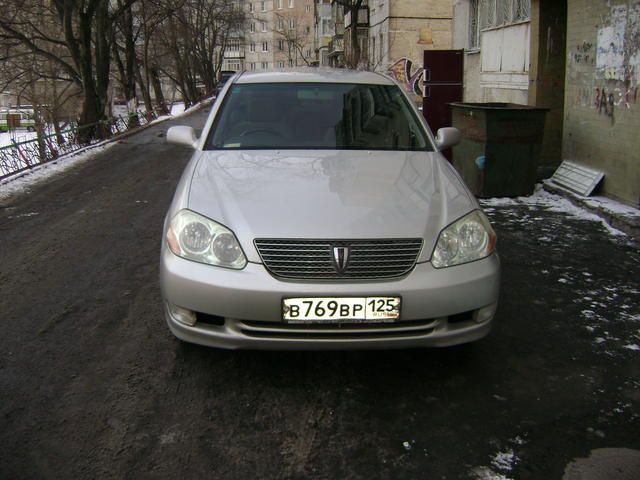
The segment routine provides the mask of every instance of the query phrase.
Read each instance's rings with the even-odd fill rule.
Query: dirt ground
[[[157,269],[163,218],[190,152],[163,142],[166,123],[154,126],[20,196],[0,203],[0,478],[322,478],[414,478],[433,479],[484,478],[559,479],[570,461],[599,448],[640,448],[640,253],[622,237],[613,236],[599,224],[528,202],[489,205],[488,212],[498,232],[503,271],[501,302],[494,332],[476,345],[437,350],[353,352],[239,352],[215,350],[181,343],[167,329],[162,315]],[[202,126],[205,111],[173,122]]]

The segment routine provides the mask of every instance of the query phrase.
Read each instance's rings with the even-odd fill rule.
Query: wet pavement
[[[600,449],[640,450],[640,255],[637,247],[557,197],[541,192],[529,199],[486,201],[484,205],[499,235],[499,250],[503,267],[501,299],[495,329],[489,337],[473,345],[435,350],[352,352],[228,352],[184,344],[173,338],[164,324],[156,276],[163,217],[190,152],[164,143],[165,122],[130,138],[23,195],[0,202],[0,309],[3,334],[0,340],[0,478],[301,478],[554,479],[575,473],[576,459],[599,458]],[[198,113],[178,122],[202,125],[205,113]]]

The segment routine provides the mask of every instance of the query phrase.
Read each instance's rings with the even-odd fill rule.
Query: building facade
[[[634,206],[640,205],[640,113],[636,105],[640,71],[640,0],[454,0],[454,48],[465,50],[464,102],[507,102],[548,108],[540,164],[551,172],[565,159],[602,171],[606,175],[598,192]]]
[[[446,50],[452,48],[452,33],[453,19],[452,2],[440,0],[388,0],[382,1],[374,0],[370,2],[369,53],[369,65],[372,70],[383,72],[389,72],[393,65],[408,59],[418,68],[422,66],[424,50]]]
[[[243,30],[233,33],[225,49],[222,69],[236,71],[247,70],[251,71],[314,65],[316,61],[315,9],[314,0],[266,0],[262,1],[242,0],[242,7],[247,15]]]

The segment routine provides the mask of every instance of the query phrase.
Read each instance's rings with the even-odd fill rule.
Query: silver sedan
[[[305,69],[282,72],[239,73],[229,80],[215,102],[200,139],[190,127],[170,127],[167,141],[192,147],[195,151],[183,174],[165,220],[160,263],[160,276],[166,319],[172,332],[184,341],[221,348],[298,349],[398,348],[453,345],[478,340],[489,333],[498,302],[500,265],[496,250],[496,235],[479,205],[440,151],[458,142],[460,133],[451,127],[438,130],[436,138],[400,87],[389,78],[375,73],[343,70]]]

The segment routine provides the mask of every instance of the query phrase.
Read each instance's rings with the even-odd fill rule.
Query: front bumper
[[[219,268],[180,259],[163,246],[161,257],[160,278],[165,305],[165,315],[170,329],[180,339],[193,343],[222,348],[278,349],[321,349],[400,348],[454,345],[478,340],[489,333],[498,298],[500,266],[497,255],[464,265],[437,270],[428,263],[418,264],[410,274],[401,279],[390,281],[344,283],[308,282],[289,282],[276,279],[260,264],[250,263],[241,271]],[[315,297],[353,296],[402,296],[401,321],[392,324],[290,325],[282,322],[282,298],[287,297]],[[219,317],[220,324],[214,325],[201,322],[188,326],[176,320],[166,307],[168,303],[203,314]]]

